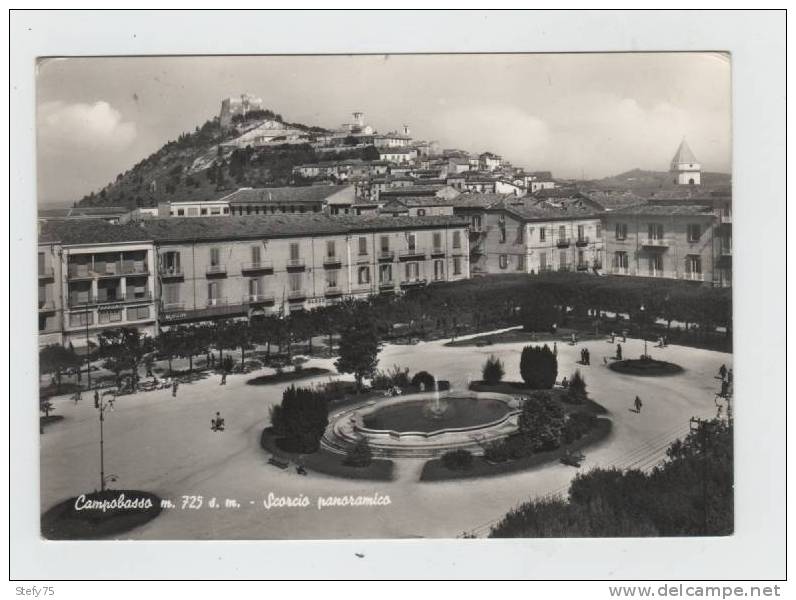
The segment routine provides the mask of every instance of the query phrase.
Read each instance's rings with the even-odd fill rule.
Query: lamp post
[[[97,408],[99,412],[100,434],[100,480],[101,484],[100,488],[103,493],[105,491],[106,483],[106,478],[104,468],[104,413],[108,407],[113,407],[113,402],[105,401],[101,395],[95,403],[95,408]]]
[[[645,333],[645,317],[644,310],[645,312],[645,307],[642,303],[640,307],[641,317],[641,331],[642,337],[644,341],[644,354],[643,356],[645,359],[648,358],[647,345],[647,341]]]

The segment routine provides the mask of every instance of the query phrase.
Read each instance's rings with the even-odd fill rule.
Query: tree
[[[555,299],[551,294],[545,293],[535,293],[524,301],[521,308],[521,317],[524,330],[531,332],[544,332],[553,331],[554,327],[560,320],[560,314],[558,309],[555,304]]]
[[[63,371],[72,368],[79,368],[82,362],[72,348],[66,348],[59,344],[52,344],[41,349],[39,355],[39,364],[41,372],[49,374],[55,373],[56,383],[56,391],[60,392]]]
[[[138,329],[129,327],[106,330],[99,333],[98,338],[100,343],[99,352],[100,357],[104,358],[106,367],[115,373],[118,386],[120,382],[120,373],[125,370],[130,370],[134,386],[139,381],[138,369],[144,356],[154,349],[154,340],[148,336],[144,336]]]
[[[361,391],[363,378],[372,376],[378,364],[379,340],[373,323],[368,319],[363,319],[359,326],[349,324],[342,332],[339,345],[340,358],[334,364],[340,373],[352,373],[355,378],[357,392]]]
[[[561,435],[566,423],[566,415],[562,408],[557,404],[547,392],[536,392],[524,401],[518,421],[519,430],[522,435],[530,444],[534,451],[547,450],[556,448],[560,445]]]
[[[434,389],[436,380],[435,380],[434,376],[426,371],[420,371],[414,375],[411,380],[411,384],[413,387],[420,388],[422,383],[423,389],[427,391]]]
[[[526,346],[522,351],[520,363],[520,369],[521,377],[528,387],[535,389],[552,389],[555,383],[558,371],[557,358],[546,344],[542,347],[536,346]]]
[[[569,380],[566,392],[566,397],[568,401],[574,404],[581,404],[587,400],[586,382],[578,368]]]
[[[161,331],[156,341],[156,346],[159,353],[167,358],[170,378],[173,374],[172,364],[173,358],[180,355],[182,348],[182,332],[181,328],[175,327],[171,327],[170,329]]]
[[[45,417],[49,417],[51,411],[53,410],[54,406],[49,399],[40,399],[40,411],[44,413]]]
[[[321,392],[308,388],[303,388],[292,385],[284,390],[281,404],[272,407],[271,412],[272,429],[279,438],[281,447],[287,451],[303,453],[311,453],[317,451],[322,436],[328,424],[328,404],[325,395]]]
[[[505,373],[502,361],[493,355],[491,355],[486,361],[482,369],[482,378],[484,382],[490,385],[495,385],[501,381]]]

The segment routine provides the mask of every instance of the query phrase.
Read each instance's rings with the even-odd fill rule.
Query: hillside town
[[[246,95],[223,100],[219,122],[224,129],[246,124],[228,145],[238,148],[309,142],[320,153],[340,148],[376,148],[379,160],[346,159],[293,166],[294,186],[243,188],[213,198],[164,202],[153,208],[83,207],[40,211],[39,272],[39,337],[42,347],[52,343],[86,346],[102,329],[129,325],[153,335],[173,324],[284,314],[377,294],[402,294],[406,289],[490,274],[564,272],[573,271],[596,276],[632,276],[692,281],[723,288],[732,284],[732,197],[728,186],[706,187],[701,180],[701,165],[684,139],[668,165],[669,181],[652,191],[597,190],[576,182],[556,180],[549,171],[526,172],[491,152],[471,154],[411,138],[409,126],[384,134],[377,133],[361,112],[353,112],[351,121],[332,131],[303,131],[266,117],[261,99]]]

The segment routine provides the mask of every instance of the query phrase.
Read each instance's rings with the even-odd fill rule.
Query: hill
[[[218,117],[208,121],[190,133],[184,133],[118,176],[101,190],[86,195],[77,203],[81,206],[123,206],[128,208],[157,206],[160,202],[187,200],[207,200],[217,198],[244,186],[263,187],[303,183],[293,177],[292,168],[296,165],[327,160],[359,158],[367,160],[378,159],[378,151],[373,147],[342,148],[338,151],[318,153],[312,145],[318,137],[330,133],[324,128],[286,122],[280,115],[269,110],[250,112],[245,119],[234,119],[231,129],[221,129]],[[268,142],[250,145],[249,139],[264,131],[276,133]]]
[[[620,174],[597,180],[592,180],[584,183],[590,188],[608,191],[608,190],[627,191],[644,194],[661,190],[674,189],[681,187],[673,183],[671,175],[667,172],[634,169]],[[709,172],[702,171],[700,188],[706,190],[727,187],[731,186],[731,175],[723,173]]]

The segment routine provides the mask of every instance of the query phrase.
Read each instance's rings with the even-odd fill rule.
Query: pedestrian
[[[557,342],[554,341],[553,351],[553,355],[557,357]]]
[[[724,365],[723,363],[719,369],[719,375],[722,381],[726,380],[727,375],[727,371],[728,372],[725,364]]]
[[[611,339],[611,342],[612,344],[615,343],[615,332],[613,331],[612,330],[610,335]]]
[[[177,395],[178,385],[178,381],[175,379],[172,385],[172,397],[176,397]]]
[[[636,413],[640,413],[642,406],[642,402],[638,394],[635,398],[634,405]]]
[[[616,354],[617,361],[618,360],[622,360],[622,348],[621,344],[617,343]]]
[[[571,335],[571,344],[574,345],[577,343],[577,338],[575,333],[573,332]]]
[[[590,351],[587,349],[585,349],[585,364],[590,366]]]
[[[81,391],[79,388],[74,395],[73,398],[75,406],[77,406],[79,401],[82,399],[81,395]]]
[[[561,384],[562,388],[565,388],[565,390],[568,386],[568,380],[565,376],[562,380]]]
[[[220,416],[220,412],[216,412],[216,415],[214,419],[211,419],[211,431],[223,431],[225,426],[224,419]]]
[[[608,361],[608,360],[606,356],[603,357],[604,365],[606,365],[607,367]]]
[[[227,372],[223,372],[221,377],[221,381],[220,385],[226,385]]]
[[[580,354],[581,359],[580,363],[584,365],[586,364],[585,353],[585,349],[581,349]]]
[[[626,329],[622,331],[623,338],[623,342],[626,343],[627,341],[627,331]]]

